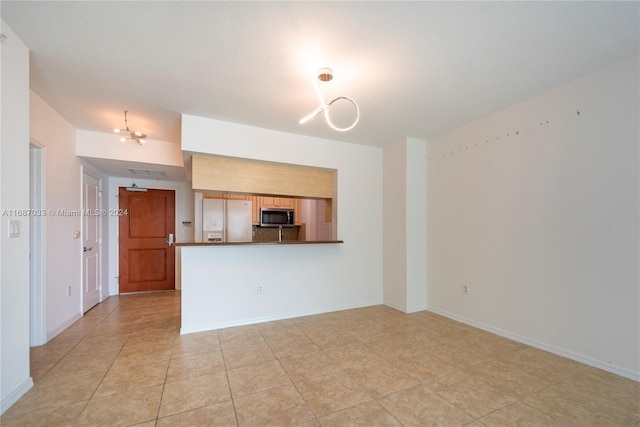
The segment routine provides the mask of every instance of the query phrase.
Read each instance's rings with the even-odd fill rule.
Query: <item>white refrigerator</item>
[[[232,200],[224,199],[202,198],[202,241],[215,243],[232,242],[252,242],[252,202],[249,200]]]

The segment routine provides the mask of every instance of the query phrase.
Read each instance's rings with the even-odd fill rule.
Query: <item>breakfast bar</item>
[[[240,246],[271,245],[305,245],[328,244],[336,244],[345,243],[341,240],[318,240],[314,241],[292,240],[285,240],[281,241],[252,242],[222,242],[218,243],[200,242],[189,242],[177,243],[174,245],[178,247],[193,246]]]
[[[361,284],[356,282],[352,288],[343,284],[350,283],[349,277],[343,273],[350,270],[347,264],[349,247],[342,240],[316,241],[285,240],[281,242],[239,242],[217,243],[187,242],[177,243],[181,259],[181,333],[183,334],[296,317],[349,308],[357,304],[355,297]],[[367,306],[378,301],[370,301]]]

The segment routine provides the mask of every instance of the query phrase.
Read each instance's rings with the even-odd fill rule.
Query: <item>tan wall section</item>
[[[192,162],[192,186],[195,190],[290,196],[312,198],[334,198],[334,182],[336,175],[335,170],[308,167],[218,156],[193,155]]]

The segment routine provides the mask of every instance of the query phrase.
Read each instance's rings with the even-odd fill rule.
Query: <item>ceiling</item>
[[[283,131],[379,147],[406,137],[428,138],[633,55],[639,52],[640,2],[626,2],[292,2],[135,1],[1,1],[0,10],[3,19],[31,50],[31,88],[77,129],[104,132],[123,126],[123,110],[127,108],[130,128],[145,132],[149,138],[180,143],[180,115],[184,113]],[[321,67],[332,67],[335,78],[322,93],[330,98],[347,95],[358,103],[362,116],[357,126],[349,132],[335,132],[319,117],[301,126],[298,121],[319,106],[314,90],[315,72]],[[346,120],[353,112],[336,102],[335,121]]]

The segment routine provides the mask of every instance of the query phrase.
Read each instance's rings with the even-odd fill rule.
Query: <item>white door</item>
[[[87,312],[91,308],[100,302],[100,228],[102,216],[100,200],[99,180],[93,176],[85,172],[83,175],[83,300],[83,312]]]

